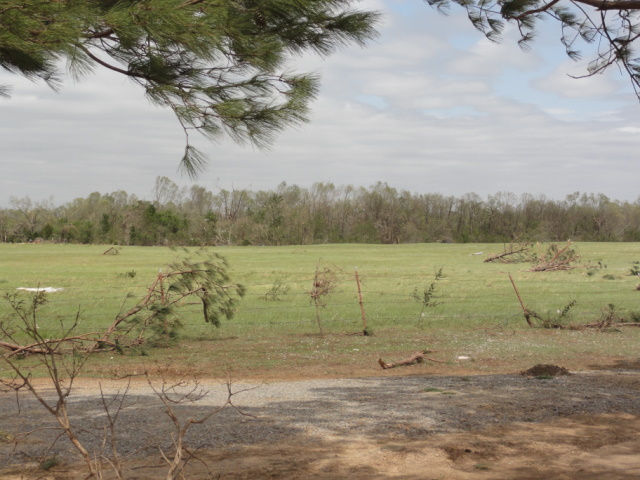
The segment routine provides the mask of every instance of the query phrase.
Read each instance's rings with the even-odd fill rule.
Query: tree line
[[[260,191],[222,189],[214,193],[199,185],[181,188],[167,177],[157,177],[152,200],[144,200],[124,191],[102,194],[97,192],[56,207],[50,202],[34,202],[29,198],[11,197],[8,208],[0,210],[0,242],[41,242],[128,245],[179,245],[188,246],[211,245],[277,245],[339,243],[376,243],[381,244],[435,242],[508,242],[516,240],[549,241],[640,241],[640,201],[632,202],[613,200],[602,194],[573,193],[558,201],[539,195],[500,192],[485,199],[472,192],[459,197],[431,193],[415,193],[395,189],[382,181],[370,187],[336,186],[331,183],[316,183],[308,188],[282,183],[274,190]]]

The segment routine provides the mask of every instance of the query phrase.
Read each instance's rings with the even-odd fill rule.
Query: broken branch
[[[425,350],[414,353],[411,357],[401,360],[397,362],[389,363],[384,362],[381,358],[378,361],[379,365],[384,369],[394,368],[399,366],[412,365],[416,363],[422,363],[426,360],[439,363],[444,363],[446,362],[427,357],[426,355],[432,353],[436,353],[436,351]]]

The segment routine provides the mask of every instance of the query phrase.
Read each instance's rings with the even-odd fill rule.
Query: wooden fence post
[[[367,334],[367,321],[365,312],[364,308],[360,282],[357,267],[355,267],[355,277],[357,285],[358,290],[359,304],[360,306],[363,325],[363,332],[366,336]]]

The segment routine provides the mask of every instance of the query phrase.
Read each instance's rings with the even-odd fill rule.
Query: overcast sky
[[[576,81],[567,76],[584,74],[584,67],[567,59],[560,44],[558,26],[548,23],[530,53],[519,50],[514,30],[507,31],[502,44],[491,43],[474,29],[459,8],[446,18],[421,1],[368,0],[359,6],[382,10],[385,16],[379,38],[365,49],[354,46],[325,59],[299,58],[291,64],[297,71],[316,71],[322,75],[322,92],[313,106],[311,124],[282,134],[268,152],[224,141],[215,145],[204,140],[195,142],[210,158],[209,168],[194,182],[215,192],[220,188],[275,189],[280,182],[307,187],[316,182],[369,187],[380,180],[399,190],[460,196],[471,191],[484,197],[502,191],[540,195],[560,199],[575,191],[604,194],[615,200],[639,200],[640,106],[625,77],[613,70],[609,74]],[[29,197],[35,201],[52,199],[56,206],[95,191],[105,193],[122,190],[150,200],[156,176],[165,176],[186,187],[193,183],[176,171],[184,146],[183,133],[170,110],[149,105],[141,89],[122,76],[101,70],[78,84],[69,79],[59,93],[9,74],[0,73],[0,83],[14,86],[11,99],[0,99],[0,127],[2,170],[0,177],[0,205],[8,205],[10,197]]]

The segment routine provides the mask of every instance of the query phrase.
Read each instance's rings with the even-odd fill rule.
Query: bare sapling
[[[24,391],[39,402],[56,421],[61,432],[59,436],[66,437],[86,466],[86,479],[116,478],[120,480],[127,478],[125,465],[118,451],[118,423],[124,411],[131,384],[129,380],[123,389],[113,393],[106,393],[100,384],[100,397],[105,420],[102,429],[102,440],[99,446],[82,440],[79,433],[86,430],[86,424],[72,424],[69,399],[85,363],[96,351],[83,345],[83,341],[95,343],[95,338],[73,335],[80,319],[79,313],[68,326],[60,321],[60,340],[44,339],[38,326],[38,310],[46,303],[45,292],[37,292],[27,302],[12,295],[9,299],[14,313],[10,318],[0,322],[1,337],[4,343],[16,346],[26,338],[31,348],[18,351],[13,348],[2,348],[0,358],[14,375],[0,380],[0,386],[7,390],[15,392],[20,410],[20,393]],[[167,464],[166,480],[185,478],[184,470],[190,461],[198,461],[214,477],[206,463],[198,455],[198,448],[192,448],[186,444],[185,438],[191,426],[204,423],[229,405],[243,415],[250,416],[236,408],[231,401],[233,396],[244,390],[233,391],[231,381],[227,380],[227,396],[222,404],[197,417],[180,418],[175,408],[180,405],[189,405],[204,398],[208,394],[197,379],[190,380],[180,379],[169,383],[162,374],[160,382],[154,380],[149,373],[145,372],[148,385],[165,408],[165,413],[173,425],[172,451],[168,452],[158,447]],[[35,368],[44,369],[50,381],[46,386],[35,382],[32,372]],[[37,430],[13,436],[17,440],[41,430]],[[25,362],[24,356],[34,357],[36,362]],[[48,453],[58,440],[54,439],[52,444],[47,446]]]
[[[320,265],[317,265],[314,277],[312,289],[308,293],[312,302],[315,307],[316,320],[321,336],[325,336],[320,313],[321,309],[326,308],[326,300],[337,287],[337,276],[335,271],[328,267],[320,268]]]
[[[79,436],[84,426],[71,423],[68,401],[80,372],[89,358],[101,350],[114,349],[122,351],[127,335],[137,326],[136,337],[129,345],[147,341],[146,331],[166,333],[172,326],[174,310],[188,303],[188,299],[196,299],[201,306],[205,321],[218,327],[222,318],[232,318],[238,297],[244,295],[244,287],[231,283],[226,271],[226,263],[223,258],[205,251],[196,253],[205,258],[195,262],[190,255],[172,262],[167,273],[158,275],[146,297],[124,315],[120,315],[106,331],[76,335],[81,315],[79,310],[71,319],[59,319],[59,334],[51,339],[50,328],[40,329],[38,323],[39,311],[47,302],[45,291],[38,291],[27,300],[16,294],[5,296],[12,313],[0,322],[0,360],[12,374],[0,380],[0,386],[9,391],[14,391],[20,408],[20,392],[26,392],[40,403],[56,420],[62,436],[67,438],[86,466],[88,478],[102,478],[107,469],[118,479],[124,479],[122,463],[118,454],[116,425],[124,408],[129,386],[121,393],[108,395],[101,391],[102,405],[106,415],[102,446],[91,451]],[[166,408],[166,413],[176,426],[175,444],[177,453],[169,462],[167,479],[184,478],[181,472],[188,461],[198,457],[184,446],[184,436],[191,425],[205,421],[221,409],[214,409],[203,417],[189,419],[185,424],[180,424],[171,405],[189,401],[198,396],[194,390],[181,397],[172,396],[173,389],[163,381],[163,387],[153,389]],[[46,372],[51,384],[42,387],[34,382],[33,369]],[[228,383],[229,396],[224,406],[231,404],[231,387]],[[24,357],[34,357],[35,361],[24,361]]]
[[[177,406],[191,405],[203,399],[209,392],[203,387],[198,379],[188,380],[169,381],[163,377],[159,386],[150,376],[148,372],[145,374],[149,385],[155,395],[164,405],[165,413],[172,423],[173,431],[171,437],[173,445],[173,452],[168,452],[159,447],[160,454],[168,466],[166,480],[174,480],[180,478],[186,478],[185,469],[190,462],[195,460],[201,463],[209,472],[211,478],[215,478],[205,461],[198,456],[199,447],[193,448],[187,446],[185,440],[188,431],[194,425],[199,425],[204,423],[227,407],[233,408],[242,415],[253,417],[238,409],[232,402],[232,397],[246,390],[233,391],[231,379],[226,381],[227,393],[226,399],[221,405],[214,407],[206,413],[196,417],[192,416],[185,418],[181,418],[176,409]]]
[[[106,417],[106,421],[101,449],[101,453],[97,457],[100,462],[100,471],[105,471],[104,465],[107,464],[118,480],[124,480],[125,478],[122,461],[117,446],[118,433],[116,430],[116,425],[122,412],[125,410],[125,402],[129,393],[131,383],[128,381],[123,391],[118,391],[114,394],[109,395],[104,392],[101,383],[99,386],[102,406]]]
[[[78,437],[77,430],[70,421],[67,401],[72,391],[75,381],[88,358],[84,348],[80,348],[79,342],[83,340],[73,334],[78,324],[79,313],[70,325],[66,326],[60,321],[60,339],[54,340],[43,337],[38,326],[38,311],[46,302],[45,293],[41,291],[34,294],[29,301],[19,300],[16,295],[8,296],[8,300],[13,312],[11,319],[0,321],[0,331],[4,340],[8,339],[15,344],[21,339],[27,339],[30,348],[19,350],[4,348],[0,359],[13,374],[9,379],[0,379],[0,385],[16,392],[26,391],[42,405],[56,420],[64,436],[66,436],[85,463],[90,477],[97,477],[100,470],[96,460],[85,447]],[[41,389],[35,385],[30,371],[36,367],[44,368],[54,392],[53,398],[44,395]],[[31,367],[23,365],[18,354],[23,355],[37,353],[37,364]]]

